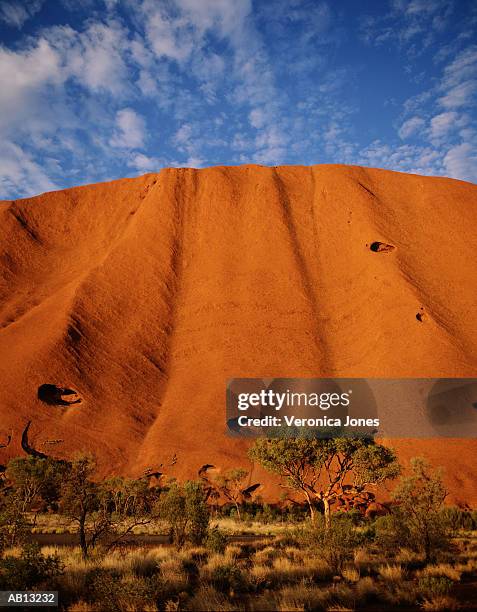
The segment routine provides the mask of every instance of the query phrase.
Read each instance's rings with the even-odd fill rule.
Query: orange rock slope
[[[170,169],[136,178],[64,190],[13,202],[1,201],[0,364],[1,439],[13,430],[13,441],[0,458],[19,453],[21,430],[31,418],[30,443],[54,455],[68,456],[78,449],[96,454],[101,472],[138,475],[161,464],[170,476],[193,477],[202,464],[249,467],[245,442],[225,436],[225,383],[230,377],[319,376],[374,377],[475,377],[477,373],[477,186],[455,180],[336,165],[306,167],[216,167],[202,170]],[[403,459],[422,453],[446,468],[447,482],[454,500],[477,503],[475,480],[476,440],[393,441]],[[393,250],[376,250],[375,241],[394,246]],[[264,477],[256,467],[253,478]]]

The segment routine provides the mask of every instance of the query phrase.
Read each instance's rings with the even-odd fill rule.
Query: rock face
[[[0,203],[0,372],[1,440],[13,430],[13,443],[0,451],[0,463],[20,451],[21,432],[31,418],[30,438],[60,439],[54,454],[66,457],[80,449],[97,455],[101,472],[138,475],[163,464],[170,475],[194,478],[202,465],[251,468],[245,454],[247,442],[225,436],[225,382],[232,377],[326,376],[365,377],[475,377],[477,373],[477,186],[462,182],[353,167],[323,165],[315,167],[168,169],[158,174],[65,190],[18,201]],[[476,440],[410,440],[393,442],[403,459],[422,454],[446,468],[447,483],[455,501],[477,502],[475,472]],[[250,482],[271,482],[256,467]]]

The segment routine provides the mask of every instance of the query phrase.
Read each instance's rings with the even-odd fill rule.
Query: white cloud
[[[441,113],[433,117],[430,123],[430,134],[433,139],[441,138],[447,135],[455,126],[458,119],[458,114],[455,112],[451,112],[447,112]]]
[[[202,0],[198,3],[194,0],[172,0],[167,3],[159,3],[154,0],[143,0],[139,2],[129,1],[129,6],[134,10],[135,16],[144,31],[143,47],[138,58],[135,40],[131,43],[133,55],[142,68],[138,81],[138,85],[144,95],[152,96],[161,95],[165,85],[162,80],[158,87],[157,68],[164,68],[165,62],[170,62],[181,70],[187,70],[189,76],[197,79],[204,100],[211,104],[215,103],[217,99],[216,90],[223,85],[223,79],[231,53],[236,52],[245,42],[243,35],[246,20],[251,8],[251,0]],[[213,52],[210,43],[210,36],[229,39],[230,47],[221,54]]]
[[[199,0],[176,0],[176,4],[187,16],[192,24],[202,33],[212,28],[216,28],[220,36],[225,37],[233,37],[237,30],[241,28],[244,21],[250,13],[252,8],[251,0]]]
[[[219,54],[208,51],[205,53],[194,55],[192,62],[192,68],[194,75],[200,80],[207,84],[210,88],[213,83],[219,82],[224,73],[226,66],[225,60]]]
[[[23,0],[20,2],[13,0],[5,0],[0,3],[0,20],[13,27],[21,28],[24,24],[27,21],[40,11],[43,4],[44,0]]]
[[[445,68],[442,86],[445,88],[450,88],[466,80],[474,80],[477,76],[477,45],[473,45],[461,51]]]
[[[52,45],[62,57],[66,77],[75,79],[92,92],[107,92],[113,95],[120,96],[125,94],[128,87],[128,68],[125,61],[125,54],[129,52],[130,44],[127,31],[117,22],[113,21],[106,24],[99,22],[92,22],[85,31],[79,32],[67,26],[52,28],[45,34]]]
[[[30,40],[27,47],[14,51],[0,46],[0,83],[4,84],[0,89],[0,133],[13,132],[19,129],[24,132],[53,131],[60,125],[65,128],[67,122],[78,122],[71,108],[65,88],[68,83],[75,82],[91,93],[108,93],[114,95],[119,99],[128,92],[130,75],[124,58],[129,48],[128,38],[120,25],[113,22],[108,25],[100,23],[91,23],[85,31],[79,32],[69,27],[55,27],[44,30],[36,40]]]
[[[143,147],[145,138],[145,120],[131,108],[126,108],[117,112],[116,119],[117,129],[110,141],[111,146],[119,148],[126,148],[130,149]]]
[[[445,93],[438,100],[442,107],[452,109],[461,107],[471,103],[477,90],[477,45],[472,45],[463,50],[449,63],[445,66],[441,83],[439,89]]]
[[[439,99],[439,103],[445,108],[456,108],[464,106],[470,103],[477,88],[477,83],[473,81],[467,81],[452,88],[443,96]]]
[[[399,5],[400,10],[404,10],[408,15],[418,15],[423,13],[427,14],[436,12],[440,10],[443,4],[443,0],[414,0],[402,2],[402,0],[399,2],[395,2],[395,5]]]
[[[23,94],[25,89],[29,89],[34,88],[48,80],[61,80],[59,74],[59,60],[58,55],[48,42],[41,38],[34,48],[19,52],[14,52],[4,48],[0,48],[0,78],[4,84],[9,83],[10,87],[2,87],[2,94],[5,98],[7,95],[17,98],[17,88]]]
[[[231,148],[236,151],[245,151],[253,147],[253,141],[242,133],[235,133],[231,141]]]
[[[249,114],[249,119],[251,124],[254,128],[259,129],[265,125],[267,119],[267,115],[266,111],[262,108],[253,108]]]
[[[142,21],[147,42],[157,58],[164,58],[174,60],[181,63],[189,59],[191,53],[194,47],[194,39],[191,32],[187,30],[187,21],[180,17],[174,17],[170,15],[164,4],[155,2],[154,0],[145,0],[141,3],[135,3],[134,5]]]
[[[45,39],[41,38],[33,48],[15,52],[4,48],[0,48],[0,93],[0,131],[15,130],[19,127],[23,129],[41,122],[43,110],[49,116],[49,109],[42,104],[41,99],[50,87],[61,84],[63,80],[59,55]]]
[[[404,122],[398,132],[401,139],[406,139],[414,134],[421,128],[425,125],[425,121],[421,117],[414,116]]]
[[[55,184],[47,175],[42,167],[32,159],[32,157],[16,144],[9,141],[3,141],[0,150],[0,191],[3,197],[14,196],[19,190],[26,196],[52,190],[58,187]]]
[[[427,48],[435,39],[436,34],[446,28],[454,10],[453,3],[448,0],[391,0],[391,9],[388,14],[380,16],[365,16],[361,18],[360,31],[361,38],[368,44],[380,45],[394,42],[400,47],[404,49],[409,56],[414,56]]]
[[[470,127],[472,89],[475,78],[476,46],[456,55],[466,41],[456,43],[435,70],[445,62],[440,83],[410,100],[397,127],[401,139],[413,138],[411,143],[373,142],[360,153],[357,139],[367,142],[360,123],[351,122],[353,95],[348,94],[351,71],[338,65],[327,67],[328,49],[324,46],[335,9],[332,4],[316,0],[275,0],[260,7],[251,0],[105,0],[98,4],[89,0],[79,0],[83,13],[74,8],[75,0],[68,0],[76,19],[85,14],[88,1],[93,9],[76,29],[65,25],[44,28],[29,38],[21,38],[12,50],[0,46],[0,81],[9,85],[0,89],[0,137],[16,143],[14,167],[6,165],[10,191],[15,180],[31,171],[32,183],[42,190],[60,176],[98,179],[136,171],[149,172],[166,165],[201,167],[207,160],[252,161],[274,165],[288,161],[328,161],[355,162],[430,174],[469,172],[470,148],[476,137]],[[388,16],[369,19],[373,42],[397,43],[405,51],[425,44],[426,32],[446,25],[445,0],[396,0]],[[159,133],[148,138],[146,119]],[[153,147],[160,137],[166,148],[160,153]],[[296,69],[292,75],[285,71],[290,61]],[[386,113],[398,112],[389,107]]]
[[[277,126],[282,124],[278,100],[281,94],[274,84],[273,67],[251,15],[251,0],[173,0],[166,2],[151,0],[124,0],[123,8],[130,11],[130,20],[123,20],[114,12],[118,3],[113,0],[105,0],[104,22],[95,14],[76,29],[68,25],[43,28],[37,35],[22,40],[23,45],[11,50],[0,47],[0,81],[9,85],[0,89],[0,137],[15,133],[15,139],[53,174],[77,172],[89,176],[120,164],[142,171],[154,170],[160,160],[145,148],[146,125],[135,104],[138,94],[149,98],[148,103],[170,115],[170,124],[178,123],[175,136],[169,139],[191,166],[200,167],[208,156],[203,151],[208,147],[228,147],[238,126],[231,127],[230,117],[224,115],[222,128],[215,123],[213,116],[204,121],[203,103],[216,104],[221,94],[225,95],[225,104],[243,105],[244,120],[254,108],[252,116],[260,130],[255,144],[251,136],[248,148],[258,147],[261,156],[276,157],[284,153],[284,138]],[[211,39],[224,39],[217,53],[210,44]],[[263,110],[261,120],[256,109],[266,105],[267,122]],[[24,158],[22,167],[34,169]],[[98,150],[102,152],[101,160],[96,159]]]
[[[401,138],[405,138],[412,134],[419,136],[418,144],[408,148],[401,146],[392,151],[370,146],[362,153],[365,158],[378,161],[380,152],[385,166],[399,168],[405,171],[448,176],[461,179],[475,181],[477,172],[477,161],[475,152],[477,147],[477,135],[470,125],[473,99],[477,88],[477,45],[471,45],[458,51],[453,47],[447,55],[447,63],[443,66],[440,81],[434,86],[405,102],[404,111],[413,115],[405,121],[398,132]],[[423,3],[420,8],[424,10]],[[417,113],[424,118],[418,117]]]
[[[469,143],[462,143],[451,148],[446,154],[443,161],[446,173],[452,177],[473,182],[477,182],[477,153],[476,148]]]
[[[159,89],[157,81],[151,74],[148,70],[141,70],[137,81],[137,85],[144,96],[151,97],[159,95]]]
[[[180,146],[186,146],[190,144],[193,130],[191,124],[184,124],[176,131],[174,138],[175,143]]]
[[[396,147],[391,146],[378,140],[372,143],[360,152],[360,158],[357,162],[367,165],[426,175],[442,175],[473,182],[477,182],[477,139],[453,145],[443,143],[439,146],[411,145],[406,144]],[[447,121],[451,120],[448,116],[440,119],[441,126],[445,126]],[[469,137],[473,138],[475,134],[469,132]],[[439,127],[439,121],[435,124]]]
[[[254,161],[259,163],[275,165],[283,162],[286,154],[286,149],[287,139],[278,127],[274,125],[269,125],[260,130],[255,140],[255,147],[257,151],[254,155]]]
[[[151,157],[145,155],[141,153],[137,153],[128,162],[129,166],[134,168],[141,172],[148,172],[159,171],[159,170],[163,163],[159,158]]]
[[[412,145],[405,144],[395,147],[381,141],[376,140],[360,152],[360,157],[357,161],[366,165],[383,168],[387,168],[407,172],[426,175],[435,175],[440,174],[441,167],[440,156],[439,152],[432,147],[428,146]]]
[[[2,181],[3,193],[12,193],[17,180],[19,193],[30,192],[30,184],[43,191],[52,187],[53,183],[47,176],[78,175],[83,182],[88,176],[100,178],[106,167],[119,159],[120,153],[105,149],[113,123],[117,122],[110,145],[117,148],[141,147],[144,141],[144,125],[140,117],[127,112],[115,114],[118,103],[132,91],[133,71],[128,34],[119,23],[112,21],[107,24],[90,21],[84,30],[78,31],[66,26],[59,26],[43,29],[37,37],[28,38],[25,45],[14,50],[0,46],[0,137],[15,143],[11,162],[5,165]],[[110,156],[91,162],[100,149]],[[65,170],[70,159],[70,168]]]
[[[192,156],[187,159],[186,165],[187,167],[196,168],[200,168],[204,166],[205,162],[205,160],[199,157],[196,157]]]

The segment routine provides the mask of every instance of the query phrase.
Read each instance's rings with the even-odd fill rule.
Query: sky
[[[469,0],[0,0],[0,198],[13,199],[66,187],[159,171],[163,167],[200,167],[251,163],[264,165],[338,163],[362,165],[477,182],[477,2]]]

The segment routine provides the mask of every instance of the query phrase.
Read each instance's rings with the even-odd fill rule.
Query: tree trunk
[[[331,525],[331,520],[330,505],[328,497],[324,497],[323,500],[324,509],[325,527],[327,529],[329,529]]]
[[[80,545],[82,552],[83,559],[87,559],[88,555],[88,547],[87,543],[85,526],[86,520],[86,513],[83,512],[80,517],[79,524]]]
[[[316,516],[314,507],[309,492],[305,489],[304,493],[305,493],[306,498],[310,513],[310,518],[312,523],[316,522],[315,521]]]
[[[235,502],[235,505],[237,513],[238,520],[241,521],[241,516],[239,504],[238,502]]]
[[[427,525],[424,529],[425,533],[424,532],[425,552],[425,563],[429,563],[431,555],[431,546],[428,528],[427,529]]]

